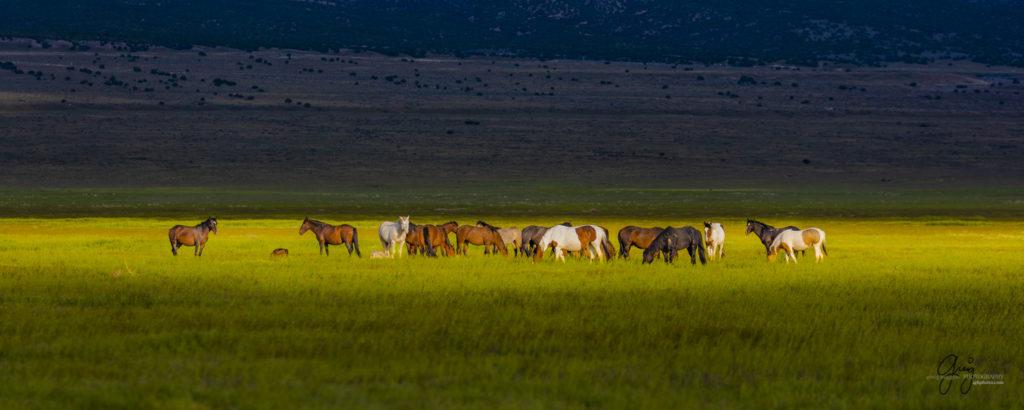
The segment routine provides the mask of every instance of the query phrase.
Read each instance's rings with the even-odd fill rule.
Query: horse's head
[[[301,226],[300,225],[299,235],[303,235],[306,231],[311,229],[314,227],[313,226],[307,215],[304,220]]]
[[[769,246],[767,251],[766,252],[767,256],[767,260],[770,262],[774,262],[776,259],[777,254],[778,250],[778,246],[776,246],[773,242],[772,246]]]
[[[399,217],[398,223],[402,230],[407,232],[409,229],[410,220],[410,216],[405,216],[403,217]]]
[[[533,256],[533,260],[536,261],[541,260],[545,251],[550,247],[553,247],[557,245],[557,242],[551,241],[553,242],[544,242],[543,237],[538,244],[537,250]]]
[[[747,235],[754,231],[754,224],[756,221],[749,219],[747,219],[747,223],[745,233],[745,235]]]
[[[210,216],[206,222],[209,224],[211,231],[215,234],[217,234],[217,222],[216,218]]]
[[[453,232],[457,229],[459,225],[456,221],[450,221],[440,226],[445,231],[445,234]]]

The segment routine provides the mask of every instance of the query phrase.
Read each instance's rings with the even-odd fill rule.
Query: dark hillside
[[[13,0],[0,4],[0,36],[115,41],[186,48],[196,45],[225,45],[245,49],[273,47],[324,51],[339,48],[368,49],[386,53],[419,56],[430,51],[445,54],[498,54],[545,58],[582,58],[602,60],[728,62],[739,65],[784,61],[790,64],[815,65],[821,60],[863,65],[967,58],[988,64],[1024,66],[1024,10],[1019,1],[914,0],[898,2],[879,0],[843,1],[762,1],[736,0],[720,2],[633,0],[539,1],[519,0],[488,2],[457,0],[284,0],[134,1],[114,0],[36,1]]]

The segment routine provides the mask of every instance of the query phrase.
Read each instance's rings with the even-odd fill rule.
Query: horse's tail
[[[429,235],[429,230],[427,226],[423,226],[419,228],[421,229],[421,233],[426,255],[431,256],[437,256],[433,248]]]
[[[361,255],[358,244],[358,233],[357,229],[353,226],[353,232],[352,241],[354,249],[358,257],[362,258],[361,257]]]
[[[824,254],[825,255],[827,256],[828,255],[826,247],[824,238],[823,237],[821,244],[822,250]]]
[[[699,258],[703,266],[704,265],[706,264],[705,252],[705,249],[699,237],[700,235],[698,232],[697,237],[698,235],[698,239],[696,242],[698,253]]]

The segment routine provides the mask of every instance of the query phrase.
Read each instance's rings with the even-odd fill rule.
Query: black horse
[[[795,226],[788,226],[781,228],[774,228],[774,227],[752,219],[748,219],[745,234],[746,236],[752,232],[758,235],[760,240],[766,248],[766,254],[770,252],[769,248],[771,244],[778,235],[780,233],[787,230],[801,230]]]
[[[679,249],[687,249],[691,258],[691,263],[696,265],[696,256],[699,256],[701,263],[706,265],[705,251],[701,234],[698,230],[690,226],[686,226],[679,228],[667,227],[658,235],[644,251],[643,256],[643,263],[652,263],[656,254],[660,251],[664,256],[666,263],[670,263],[677,257]]]
[[[535,225],[526,226],[522,231],[522,240],[519,251],[529,257],[532,257],[539,246],[540,240],[549,228]],[[564,222],[559,225],[567,226],[572,226],[570,222]]]

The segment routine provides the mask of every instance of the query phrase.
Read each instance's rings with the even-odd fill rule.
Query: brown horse
[[[465,255],[469,244],[480,245],[485,247],[484,254],[489,254],[490,248],[495,248],[502,253],[503,256],[508,256],[506,247],[497,228],[490,226],[473,226],[465,225],[460,227],[456,230],[457,248],[457,253]]]
[[[618,236],[620,247],[619,256],[628,259],[631,247],[635,246],[640,249],[646,249],[651,243],[664,229],[659,227],[647,228],[643,228],[635,226],[627,226],[618,231]]]
[[[325,252],[329,257],[329,245],[338,245],[345,244],[350,256],[355,251],[358,257],[362,257],[358,247],[358,237],[356,228],[350,225],[346,224],[336,226],[310,219],[307,216],[300,227],[299,235],[303,234],[308,230],[312,230],[315,234],[315,238],[318,242],[320,246],[320,254],[324,256]]]
[[[408,246],[409,254],[415,254],[418,250],[429,256],[436,256],[435,248],[440,248],[444,250],[446,256],[452,256],[455,252],[448,238],[448,234],[455,231],[459,225],[454,220],[438,226],[432,225],[415,225],[410,223],[410,229],[405,241]]]
[[[215,235],[217,232],[217,219],[211,217],[196,226],[191,227],[180,225],[176,225],[169,230],[169,238],[173,255],[177,255],[177,249],[182,246],[195,246],[194,256],[201,256],[208,238],[208,234],[211,230]]]

